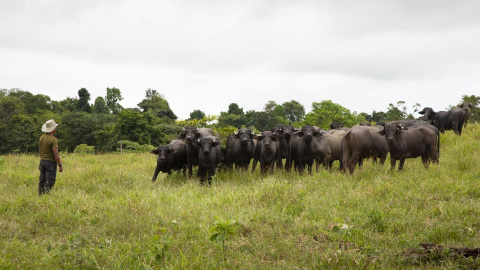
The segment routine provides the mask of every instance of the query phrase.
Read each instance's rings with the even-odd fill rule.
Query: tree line
[[[295,100],[278,104],[274,101],[268,101],[262,111],[249,110],[245,111],[236,103],[231,103],[226,110],[215,116],[208,116],[199,109],[192,110],[187,120],[179,120],[162,94],[152,89],[145,90],[145,98],[134,108],[124,108],[119,104],[123,99],[120,89],[114,87],[106,89],[105,97],[97,96],[92,104],[89,91],[84,88],[78,90],[77,97],[56,101],[45,95],[39,94],[35,95],[21,89],[0,89],[0,154],[17,153],[34,153],[38,151],[38,139],[42,135],[41,127],[48,119],[54,119],[61,124],[57,134],[61,151],[73,152],[78,145],[94,146],[96,152],[109,152],[116,151],[123,145],[134,147],[140,145],[150,145],[155,146],[166,144],[177,137],[185,126],[211,127],[224,137],[244,126],[256,131],[270,130],[277,124],[290,124],[296,127],[310,125],[328,129],[330,123],[337,122],[349,127],[362,122],[385,122],[403,119],[414,119],[413,115],[408,112],[404,102],[399,100],[396,104],[390,103],[387,112],[374,111],[370,114],[353,112],[346,108],[329,100],[312,103],[312,110],[306,114],[305,107]],[[463,95],[461,102],[469,102],[476,106],[480,103],[480,97]],[[478,122],[480,115],[475,107],[471,112],[470,122]],[[418,103],[413,106],[414,112],[420,111],[421,107]]]

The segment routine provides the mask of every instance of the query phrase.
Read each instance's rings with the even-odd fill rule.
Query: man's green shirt
[[[49,160],[55,162],[55,157],[53,153],[53,148],[58,148],[58,139],[53,136],[53,135],[45,133],[45,134],[40,137],[39,144],[39,149],[41,153],[40,157],[42,161],[43,160]]]

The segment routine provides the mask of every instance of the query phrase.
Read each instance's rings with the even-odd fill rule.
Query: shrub
[[[144,153],[149,152],[155,148],[154,146],[146,144],[140,145],[139,143],[126,140],[121,140],[123,141],[118,141],[117,144],[120,148],[117,148],[117,152],[137,153]]]
[[[95,152],[94,146],[89,146],[86,144],[79,144],[81,145],[77,145],[74,151],[74,153],[79,154],[94,154]]]

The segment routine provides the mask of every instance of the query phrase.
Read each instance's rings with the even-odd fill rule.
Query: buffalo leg
[[[429,158],[427,154],[423,155],[422,154],[421,158],[425,168],[427,169],[429,165]]]
[[[155,182],[157,178],[160,171],[160,167],[157,165],[153,176],[152,178],[152,182]]]
[[[252,174],[254,172],[258,161],[258,159],[254,158],[252,165]]]
[[[390,158],[391,160],[391,170],[395,169],[396,165],[396,159],[392,157]]]
[[[283,169],[282,158],[280,157],[278,157],[276,161],[277,170],[281,170]]]
[[[274,175],[273,174],[273,173],[275,162],[271,162],[269,166],[270,172],[270,174]]]
[[[401,159],[400,158],[399,169],[398,168],[399,171],[403,170],[404,162],[405,162],[405,158]]]

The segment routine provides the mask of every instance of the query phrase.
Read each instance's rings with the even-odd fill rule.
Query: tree
[[[262,112],[257,112],[257,119],[255,123],[255,126],[258,130],[263,131],[273,129],[276,124],[278,124],[278,120],[275,114],[271,112],[261,111]]]
[[[244,112],[243,113],[243,108],[240,108],[237,103],[231,103],[227,112],[221,112],[218,121],[218,126],[221,127],[227,127],[231,126],[236,128],[238,129],[245,125],[246,124],[246,120]]]
[[[116,124],[116,130],[120,140],[127,140],[141,144],[151,144],[151,138],[153,123],[153,116],[147,113],[143,113],[130,109],[125,109],[120,112],[118,120]]]
[[[480,96],[470,95],[471,96],[466,95],[462,95],[462,99],[461,102],[467,102],[471,103],[471,104],[476,107],[470,109],[470,116],[468,121],[471,122],[479,122],[480,120],[480,110],[478,107],[480,104]]]
[[[42,135],[41,131],[40,126],[35,123],[35,119],[31,116],[26,115],[22,114],[17,114],[12,118],[10,126],[9,135],[7,138],[7,144],[9,148],[10,148],[8,152],[12,150],[16,150],[23,153],[34,152],[38,151],[38,139]]]
[[[312,103],[312,111],[305,116],[304,125],[308,125],[317,126],[324,129],[329,129],[330,123],[335,122],[342,123],[345,127],[350,127],[358,123],[356,116],[352,114],[349,110],[343,107],[338,104],[334,103],[330,100],[325,100],[319,103],[315,102]]]
[[[109,110],[107,106],[104,98],[99,96],[99,97],[96,98],[95,101],[93,108],[93,112],[97,114],[108,114],[109,112]]]
[[[190,113],[190,118],[187,120],[191,120],[195,119],[200,120],[204,118],[205,117],[205,113],[203,111],[199,110],[194,110],[194,111]]]
[[[267,112],[272,112],[278,104],[274,101],[268,101],[266,105],[264,107],[264,111]]]
[[[406,108],[404,107],[403,106],[401,111],[398,107],[397,107],[391,103],[390,102],[388,109],[388,110],[386,113],[386,119],[385,119],[387,122],[405,119],[407,115],[406,112]],[[400,101],[397,104],[400,106],[404,104],[406,102]]]
[[[87,89],[83,88],[81,88],[78,92],[79,99],[78,100],[76,104],[76,107],[77,111],[91,112],[91,108],[89,103],[90,99],[90,94]]]
[[[1,98],[0,99],[0,123],[4,125],[5,129],[5,132],[8,132],[8,128],[10,124],[10,122],[13,117],[14,116],[18,114],[24,114],[25,110],[25,105],[22,103],[20,98],[13,96],[6,96]]]
[[[386,113],[381,111],[378,112],[374,111],[373,111],[370,119],[368,118],[366,118],[367,120],[371,122],[373,121],[377,123],[380,122],[386,122]]]
[[[97,138],[96,134],[100,131],[103,130],[105,126],[112,125],[116,122],[117,116],[108,114],[92,114],[81,111],[69,113],[63,116],[61,124],[61,129],[59,129],[59,140],[62,139],[61,147],[65,147],[68,151],[73,152],[76,146],[82,144],[86,144],[90,146],[94,146],[98,149],[103,147],[97,142]]]
[[[252,128],[256,128],[256,124],[258,121],[259,116],[257,112],[254,110],[250,110],[246,112],[244,117],[245,119],[245,121],[244,122],[246,127]]]
[[[305,116],[305,109],[303,105],[302,105],[298,102],[294,100],[293,100],[289,102],[285,102],[281,105],[283,106],[285,110],[285,114],[287,119],[290,123],[294,122],[298,122],[302,121]]]
[[[64,100],[60,101],[52,101],[52,111],[58,114],[62,114],[75,111],[77,99],[68,97]]]
[[[227,114],[231,114],[240,116],[244,114],[243,108],[240,108],[237,103],[231,103],[227,112]]]
[[[121,92],[118,88],[112,87],[114,88],[107,88],[106,92],[107,91],[105,99],[108,109],[114,114],[118,114],[123,108],[119,103],[119,101],[123,100],[123,98],[121,94]]]
[[[48,96],[40,94],[36,95],[31,94],[30,92],[15,88],[8,91],[8,96],[17,97],[20,99],[23,104],[27,105],[29,106],[25,106],[25,110],[27,115],[34,115],[37,111],[42,110],[51,110],[51,103],[50,105],[51,100]]]
[[[172,110],[171,110],[167,101],[162,95],[155,90],[151,89],[146,89],[146,98],[136,105],[145,113],[149,113],[153,116],[161,118],[164,121],[173,124],[177,117]]]

